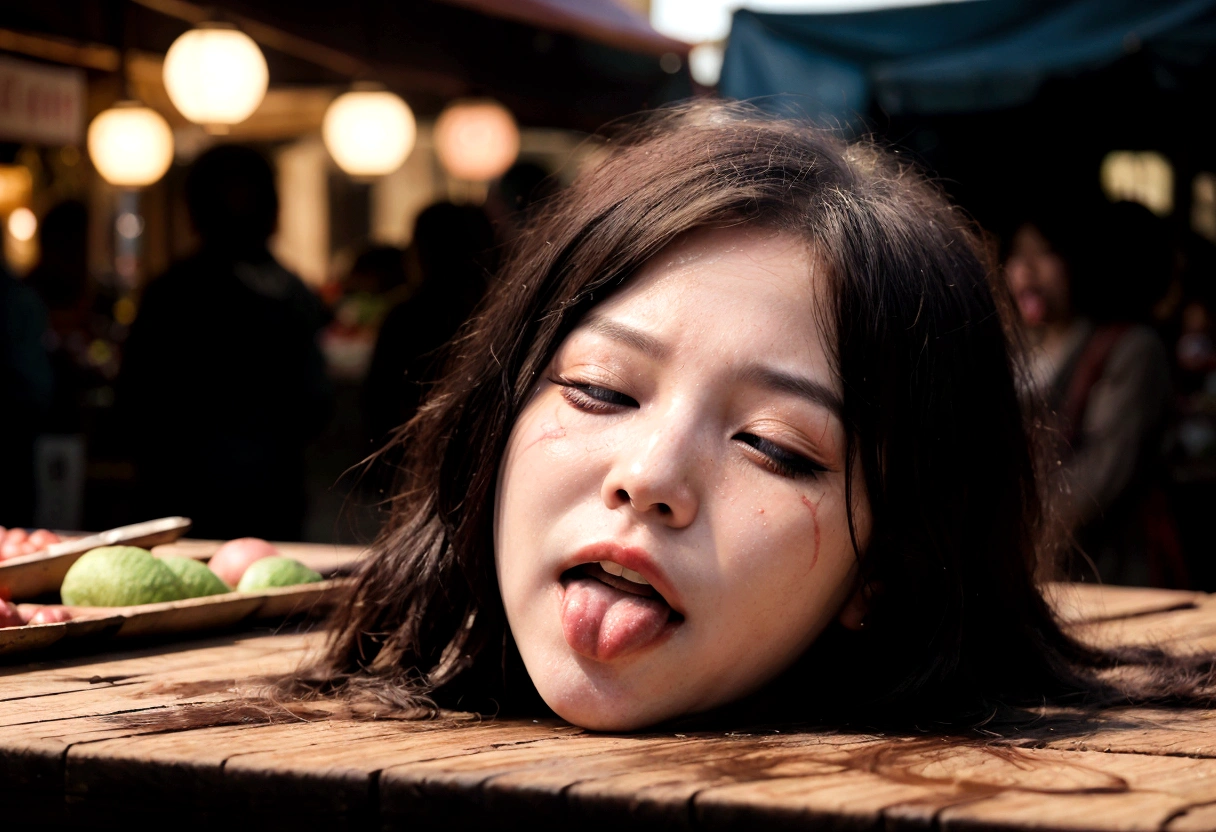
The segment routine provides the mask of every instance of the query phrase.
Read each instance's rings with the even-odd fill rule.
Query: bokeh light
[[[255,111],[265,97],[269,79],[267,63],[257,44],[247,35],[233,27],[220,24],[208,24],[184,33],[169,47],[163,66],[163,79],[166,90],[175,107],[190,121],[210,127],[224,127],[244,121]]]
[[[520,135],[514,117],[504,106],[492,99],[457,101],[445,109],[436,121],[434,138],[436,152],[442,165],[449,174],[457,179],[473,181],[489,181],[503,174],[517,159],[520,147]]]
[[[340,168],[352,176],[373,177],[391,173],[401,166],[413,148],[416,137],[416,123],[412,112],[404,100],[390,91],[375,89],[358,89],[340,96],[331,103],[324,116],[322,134],[326,147]]]
[[[37,232],[38,222],[34,213],[28,207],[17,207],[10,215],[8,221],[8,230],[12,237],[21,242],[26,242],[32,239]]]
[[[173,134],[166,120],[153,110],[134,102],[122,102],[98,115],[88,127],[87,144],[90,157],[100,174],[111,184],[124,187],[141,187],[155,183],[165,174],[173,160]]]

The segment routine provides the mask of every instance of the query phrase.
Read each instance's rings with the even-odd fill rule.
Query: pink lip
[[[661,595],[677,614],[683,615],[683,604],[675,590],[666,576],[645,550],[637,547],[626,547],[611,541],[592,543],[583,547],[570,557],[562,568],[562,573],[581,564],[603,561],[610,561],[641,574]]]

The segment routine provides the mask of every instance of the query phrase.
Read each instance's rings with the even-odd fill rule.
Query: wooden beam
[[[20,32],[0,28],[0,50],[17,53],[48,61],[108,72],[117,72],[122,64],[119,50],[110,46],[77,42],[66,39]]]

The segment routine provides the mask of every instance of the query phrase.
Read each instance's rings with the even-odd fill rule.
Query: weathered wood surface
[[[0,667],[0,792],[5,820],[110,827],[222,825],[320,828],[545,828],[550,826],[663,828],[1034,829],[1202,830],[1216,828],[1216,712],[1126,709],[1090,726],[1047,720],[1013,740],[988,742],[798,729],[623,735],[591,734],[557,721],[460,720],[447,724],[330,718],[319,706],[286,721],[255,719],[184,731],[165,717],[231,702],[295,667],[323,643],[323,634],[262,631],[97,656]],[[1216,650],[1216,599],[1203,595],[1068,587],[1054,600],[1089,638]]]

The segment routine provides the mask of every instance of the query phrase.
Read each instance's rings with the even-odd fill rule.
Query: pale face
[[[1013,238],[1010,253],[1005,265],[1006,278],[1024,323],[1031,328],[1068,321],[1071,316],[1070,301],[1070,283],[1067,266],[1061,257],[1053,251],[1049,242],[1033,225],[1027,224],[1018,229]]]
[[[595,308],[563,342],[512,430],[500,471],[495,518],[496,571],[509,624],[531,678],[549,707],[572,723],[598,730],[628,730],[728,703],[756,690],[789,666],[838,615],[847,626],[859,625],[856,561],[845,518],[844,432],[838,413],[842,392],[826,350],[832,333],[822,331],[815,308],[824,285],[811,252],[799,238],[766,230],[739,228],[693,232],[655,257],[623,289]],[[863,547],[868,536],[868,507],[855,496],[855,516]]]

